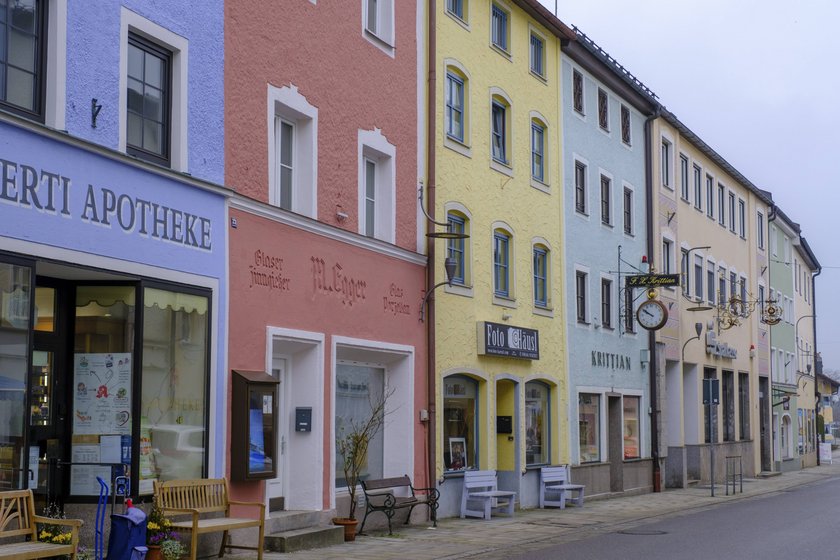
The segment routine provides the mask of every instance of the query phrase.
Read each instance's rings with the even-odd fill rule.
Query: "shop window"
[[[477,468],[479,464],[477,456],[478,450],[478,432],[477,428],[478,408],[478,385],[476,381],[464,376],[448,376],[444,381],[443,445],[444,466],[447,471],[457,471],[469,468]]]
[[[140,495],[152,493],[154,480],[201,478],[205,473],[208,416],[206,406],[208,371],[207,363],[209,322],[207,297],[146,287],[143,293],[143,347],[139,461],[140,478],[139,489]]]
[[[526,465],[550,464],[550,425],[550,389],[546,384],[539,382],[527,382],[525,388],[525,408],[526,448]]]
[[[27,416],[25,410],[28,352],[30,345],[29,329],[32,286],[31,268],[7,263],[0,263],[0,490],[23,488],[24,473],[19,469],[25,462],[23,442]]]
[[[640,440],[640,397],[636,396],[624,396],[623,399],[623,453],[624,459],[636,459],[641,457]]]
[[[54,288],[43,286],[37,286],[35,292],[35,323],[34,328],[36,331],[49,332],[55,332],[57,315],[56,308],[57,301],[56,298],[57,294]]]
[[[336,438],[368,422],[374,409],[385,397],[384,387],[385,383],[385,369],[378,367],[339,363],[336,368],[335,423]],[[366,458],[360,473],[362,480],[384,478],[384,430],[380,427],[369,441]],[[336,447],[336,488],[347,487],[343,472],[344,458]]]
[[[596,394],[581,393],[579,396],[578,411],[579,417],[579,450],[581,463],[598,462],[601,460],[600,441],[600,395]]]
[[[704,412],[704,439],[705,443],[717,442],[717,416],[718,406],[701,405]],[[717,374],[716,369],[706,367],[704,370],[704,379],[717,379]]]

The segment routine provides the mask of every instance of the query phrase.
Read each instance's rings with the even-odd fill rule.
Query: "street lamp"
[[[684,264],[681,259],[682,276],[688,281],[691,266],[690,263],[690,255],[693,251],[700,250],[707,250],[711,248],[711,246],[699,246],[697,247],[692,247],[685,252],[685,259]],[[699,297],[699,301],[695,302],[691,297],[687,296],[685,290],[681,289],[681,292],[684,298],[693,303],[697,303],[694,306],[686,308],[687,311],[705,311],[713,309],[713,307],[703,303],[702,294]]]
[[[423,322],[424,320],[426,304],[433,291],[439,287],[445,285],[451,286],[453,277],[457,267],[457,262],[455,258],[451,257],[446,257],[444,264],[447,280],[437,283],[430,289],[426,293],[420,305],[420,321]]]
[[[685,357],[684,355],[687,344],[693,340],[700,338],[702,331],[703,327],[703,323],[697,322],[695,325],[696,336],[688,339],[682,346],[682,361],[685,362]]]

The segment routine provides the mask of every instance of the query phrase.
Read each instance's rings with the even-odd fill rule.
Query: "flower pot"
[[[162,556],[161,547],[158,545],[147,545],[147,553],[145,559],[148,560],[162,560]]]
[[[344,538],[345,542],[350,542],[355,540],[356,532],[356,527],[358,523],[358,520],[354,519],[336,517],[332,519],[333,524],[344,527]]]

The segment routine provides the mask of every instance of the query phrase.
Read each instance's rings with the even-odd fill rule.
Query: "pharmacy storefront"
[[[55,134],[37,134],[0,122],[0,402],[0,489],[32,488],[39,503],[92,504],[99,493],[96,475],[108,480],[122,470],[131,477],[132,495],[151,495],[155,480],[200,477],[222,472],[218,449],[224,434],[222,409],[224,359],[218,341],[224,341],[225,191],[165,170],[133,163],[129,158]]]

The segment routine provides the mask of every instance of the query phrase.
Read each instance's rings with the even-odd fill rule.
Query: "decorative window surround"
[[[393,59],[395,55],[395,39],[394,0],[362,0],[362,8],[361,12],[362,22],[362,34],[365,39]]]
[[[366,212],[365,182],[366,160],[376,163],[376,199],[373,237],[391,243],[395,242],[395,217],[396,207],[395,179],[396,167],[395,163],[396,155],[396,147],[390,143],[377,127],[373,131],[363,130],[358,130],[358,232],[365,235]]]

